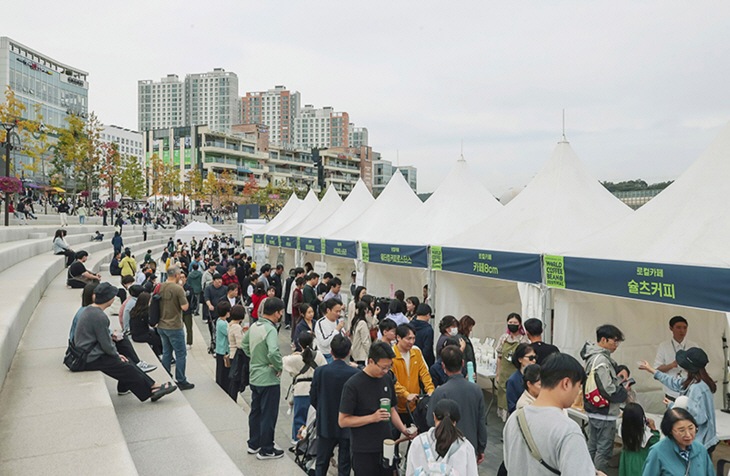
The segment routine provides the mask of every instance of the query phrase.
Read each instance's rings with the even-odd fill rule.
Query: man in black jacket
[[[331,345],[331,352],[334,360],[331,364],[317,367],[314,373],[312,384],[310,388],[310,404],[317,410],[317,447],[316,476],[325,476],[329,466],[329,462],[333,454],[335,446],[339,445],[338,475],[342,476],[350,474],[351,463],[350,458],[350,428],[341,428],[338,423],[340,402],[344,383],[360,370],[347,364],[345,360],[350,353],[351,341],[340,334],[333,338]]]
[[[292,320],[292,294],[295,286],[294,282],[297,277],[303,277],[305,272],[303,268],[298,267],[290,271],[290,276],[286,279],[283,292],[284,296],[283,300],[285,304],[285,324],[287,329],[291,328]]]
[[[275,297],[282,299],[282,281],[281,277],[283,273],[284,268],[282,264],[277,264],[275,272],[270,275],[269,280],[271,284],[275,289]]]

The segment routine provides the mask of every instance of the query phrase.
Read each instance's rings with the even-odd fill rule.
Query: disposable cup
[[[392,465],[394,457],[395,445],[395,441],[391,439],[384,439],[383,442],[383,457]]]

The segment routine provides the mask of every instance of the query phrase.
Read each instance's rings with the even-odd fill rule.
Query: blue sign
[[[254,234],[253,236],[253,240],[254,244],[264,244],[265,240],[265,235],[261,234]]]
[[[266,235],[265,238],[266,244],[270,246],[280,246],[280,241],[279,236],[273,235]]]
[[[327,239],[325,242],[325,254],[327,255],[345,258],[357,259],[357,241],[349,241],[331,240]]]
[[[299,248],[300,250],[315,253],[322,253],[322,239],[300,237]]]
[[[529,283],[538,283],[542,282],[540,254],[534,254],[445,247],[432,247],[432,268],[436,270],[440,269],[446,271],[505,280]]]
[[[370,243],[362,243],[363,255],[363,261],[369,262],[410,267],[424,268],[428,268],[428,250],[427,246],[398,245],[390,245]]]
[[[280,236],[280,246],[284,248],[293,249],[297,249],[297,237],[293,236]]]
[[[730,269],[679,265],[568,257],[562,257],[564,265],[564,284],[567,289],[669,304],[730,312]]]

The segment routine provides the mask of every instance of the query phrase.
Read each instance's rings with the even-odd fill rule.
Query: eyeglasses
[[[536,355],[529,355],[524,357],[531,361],[536,361]]]
[[[391,370],[392,368],[392,364],[385,367],[383,367],[379,365],[377,365],[379,368],[385,372],[387,372]]]
[[[688,427],[680,428],[674,428],[673,427],[672,432],[677,434],[680,435],[687,435],[694,434],[697,430],[697,428],[693,425],[689,425]]]

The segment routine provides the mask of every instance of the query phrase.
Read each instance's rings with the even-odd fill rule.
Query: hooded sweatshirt
[[[595,407],[589,400],[584,398],[584,408],[589,417],[606,420],[613,420],[617,419],[620,413],[620,404],[626,401],[627,395],[627,390],[620,383],[616,370],[617,364],[611,357],[610,351],[601,347],[594,343],[586,342],[580,353],[581,357],[586,363],[585,369],[588,376],[594,367],[597,367],[595,378],[596,384],[602,396],[609,401],[609,405],[601,408]]]
[[[474,448],[466,438],[458,439],[452,444],[444,458],[441,458],[436,451],[435,428],[431,428],[427,433],[417,436],[413,441],[408,452],[406,476],[414,476],[417,469],[424,468],[428,472],[428,462],[423,444],[425,440],[430,445],[431,453],[438,463],[445,463],[451,466],[459,476],[474,476],[478,474]]]

